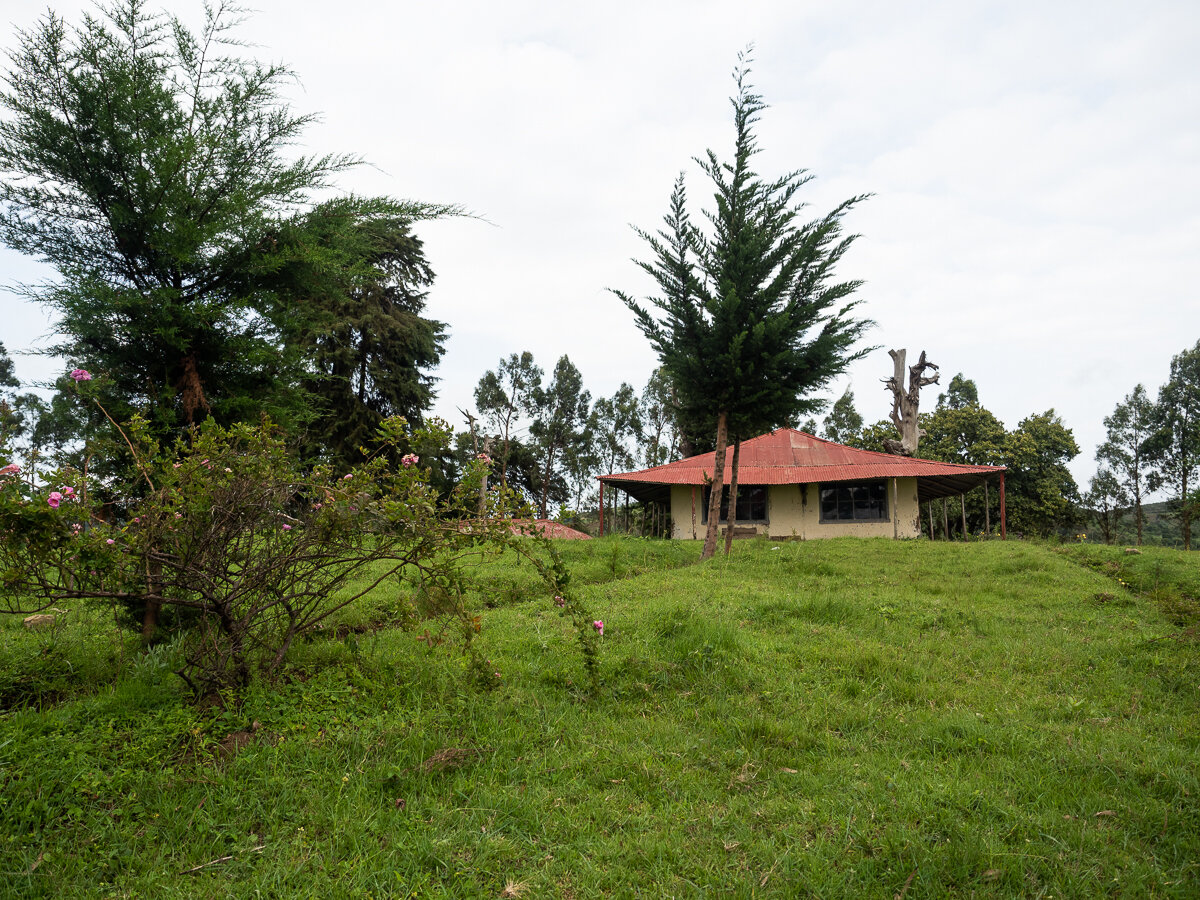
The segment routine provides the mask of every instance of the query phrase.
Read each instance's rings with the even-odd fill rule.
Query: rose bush
[[[165,452],[149,439],[144,424],[136,420],[123,432],[137,462],[136,475],[125,483],[100,483],[80,472],[64,469],[38,488],[13,476],[0,477],[0,595],[8,612],[28,613],[70,601],[110,602],[140,611],[144,637],[151,639],[165,609],[188,628],[186,663],[178,672],[199,696],[245,687],[256,672],[277,672],[297,638],[321,626],[333,613],[379,589],[394,590],[405,622],[441,619],[441,635],[458,635],[479,677],[492,680],[492,667],[474,653],[472,641],[481,621],[466,605],[466,558],[509,548],[527,558],[543,576],[548,594],[575,627],[593,688],[596,684],[596,634],[569,587],[569,574],[544,536],[512,532],[511,517],[522,513],[511,494],[490,490],[481,516],[479,504],[486,463],[476,460],[452,491],[440,495],[413,454],[398,451],[415,443],[449,445],[450,431],[440,422],[416,434],[400,417],[383,423],[375,457],[349,472],[299,465],[283,434],[270,425],[221,427],[210,423]]]

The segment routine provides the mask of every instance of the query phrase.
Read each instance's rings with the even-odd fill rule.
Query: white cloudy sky
[[[759,129],[763,175],[806,167],[818,177],[806,191],[815,214],[856,193],[874,194],[848,221],[861,238],[843,264],[843,277],[864,279],[862,312],[877,322],[868,343],[881,346],[834,389],[851,385],[866,419],[884,418],[890,403],[878,380],[891,372],[886,347],[925,349],[948,377],[959,370],[977,381],[983,403],[1013,428],[1023,416],[1053,407],[1075,433],[1083,451],[1072,468],[1085,487],[1104,414],[1140,381],[1154,393],[1167,375],[1170,357],[1200,339],[1200,6],[1190,2],[787,2],[421,2],[261,0],[241,31],[259,58],[287,62],[302,79],[289,98],[295,109],[324,117],[308,134],[306,150],[357,152],[372,164],[342,178],[345,190],[461,204],[483,217],[428,224],[421,231],[438,277],[428,311],[450,325],[437,410],[456,421],[481,373],[509,353],[529,349],[547,370],[563,352],[578,365],[592,394],[611,393],[623,379],[641,387],[655,358],[610,287],[641,293],[650,287],[630,260],[644,253],[630,226],[657,227],[676,173],[686,171],[694,202],[709,196],[691,158],[709,147],[726,156],[732,140],[729,75],[739,49],[755,44],[754,82],[770,106]],[[38,346],[53,328],[43,310],[0,294],[0,337],[11,351]],[[39,3],[0,0],[5,46],[37,17]],[[34,264],[0,250],[0,281],[22,281],[45,275]],[[60,367],[49,359],[17,356],[18,374],[28,380],[49,377]],[[195,22],[201,4],[187,0],[166,7]],[[52,7],[76,22],[84,2],[65,0]]]

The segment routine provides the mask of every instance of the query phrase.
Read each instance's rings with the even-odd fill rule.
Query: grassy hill
[[[500,560],[490,572],[494,589],[481,640],[501,676],[500,688],[487,692],[466,686],[459,658],[385,626],[370,607],[328,638],[307,644],[286,682],[256,688],[238,712],[194,709],[181,698],[168,646],[141,658],[113,642],[113,626],[99,614],[72,613],[61,630],[28,635],[14,622],[0,622],[0,694],[11,707],[0,718],[0,896],[553,897],[725,895],[774,897],[1195,896],[1200,892],[1200,659],[1194,631],[1200,582],[1192,557],[1152,547],[1139,556],[1090,545],[1054,549],[1022,542],[961,544],[859,540],[736,544],[732,558],[678,569],[698,545],[609,539],[561,545],[604,629],[601,697],[581,695],[582,665],[554,605],[529,593],[534,580]]]

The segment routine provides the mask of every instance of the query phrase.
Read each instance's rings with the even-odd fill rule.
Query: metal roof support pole
[[[604,483],[602,479],[599,479],[599,536],[604,537]]]
[[[1005,495],[1005,476],[1002,471],[1000,474],[1000,494],[999,499],[1001,536],[1002,540],[1006,540],[1006,518]]]
[[[692,540],[697,539],[696,522],[696,489],[694,485],[691,488],[691,513],[692,535]]]
[[[963,539],[967,540],[969,536],[965,506],[965,491],[960,496],[961,515],[963,534]]]

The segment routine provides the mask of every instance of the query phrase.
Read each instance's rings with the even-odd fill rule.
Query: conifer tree
[[[731,99],[735,128],[734,159],[723,163],[711,149],[696,161],[714,188],[714,208],[703,212],[709,227],[703,228],[689,216],[683,175],[676,181],[663,229],[653,234],[637,230],[652,251],[653,260],[637,264],[655,280],[659,293],[640,303],[627,293],[615,292],[636,316],[638,326],[657,351],[679,398],[683,425],[706,424],[717,431],[708,520],[702,559],[715,553],[724,480],[726,448],[732,435],[736,451],[740,439],[816,410],[821,403],[812,395],[866,352],[851,350],[869,323],[851,316],[856,303],[848,299],[861,283],[834,281],[834,269],[854,239],[842,234],[842,219],[863,197],[852,197],[816,221],[802,222],[798,192],[813,177],[801,169],[767,182],[750,167],[758,150],[754,127],[766,106],[749,82],[749,56],[741,53],[734,75],[737,92]],[[737,465],[731,469],[731,491],[736,488]]]

